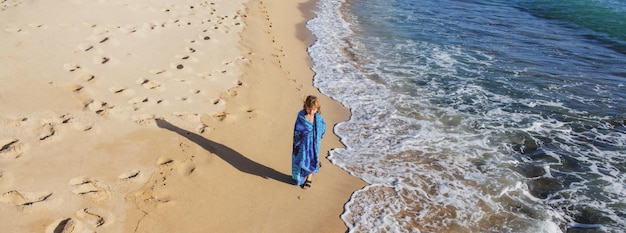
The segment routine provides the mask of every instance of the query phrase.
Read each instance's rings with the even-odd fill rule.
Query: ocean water
[[[447,0],[435,1],[409,0],[318,0],[317,15],[306,24],[318,40],[308,49],[314,63],[314,84],[323,92],[350,108],[353,113],[349,121],[338,124],[334,129],[347,148],[331,150],[329,158],[332,162],[369,184],[353,194],[341,217],[352,232],[626,232],[626,0]]]

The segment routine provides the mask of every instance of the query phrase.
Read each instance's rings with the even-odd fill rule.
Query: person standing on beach
[[[295,185],[299,185],[304,189],[310,188],[312,184],[312,177],[314,173],[318,173],[320,165],[319,157],[320,145],[321,140],[325,132],[326,124],[321,114],[321,106],[316,96],[309,95],[304,102],[303,109],[298,113],[294,128],[292,159],[292,177]]]

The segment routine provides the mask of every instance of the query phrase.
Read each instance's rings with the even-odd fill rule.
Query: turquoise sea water
[[[318,0],[317,18],[308,21],[308,27],[318,39],[308,50],[314,60],[315,84],[321,91],[351,108],[352,118],[334,128],[348,148],[332,150],[329,158],[334,163],[370,184],[353,194],[342,217],[352,232],[625,232],[626,225],[626,0],[497,0],[491,1],[349,0]]]

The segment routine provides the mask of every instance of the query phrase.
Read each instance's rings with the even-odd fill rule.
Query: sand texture
[[[66,0],[54,1],[32,0],[1,0],[0,7],[0,226],[4,232],[341,232],[347,229],[339,217],[352,192],[365,184],[325,160],[309,191],[290,184],[290,160],[292,133],[295,117],[307,95],[314,94],[321,98],[329,133],[336,122],[347,120],[350,112],[338,103],[319,93],[311,84],[313,74],[306,48],[314,40],[304,27],[314,5],[308,1],[178,0]],[[330,133],[323,140],[322,153],[342,145],[336,136]]]

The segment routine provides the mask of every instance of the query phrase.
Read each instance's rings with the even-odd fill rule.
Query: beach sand
[[[305,1],[255,0],[177,0],[93,0],[36,1],[6,0],[0,3],[0,222],[3,232],[343,232],[347,229],[339,217],[351,194],[366,184],[325,160],[310,190],[305,190],[290,184],[292,131],[295,118],[306,96],[312,94],[320,97],[328,129],[322,145],[322,152],[343,146],[332,132],[334,124],[348,119],[350,112],[339,103],[321,94],[312,85],[311,61],[305,49],[314,40],[303,24],[312,14],[314,3]]]

